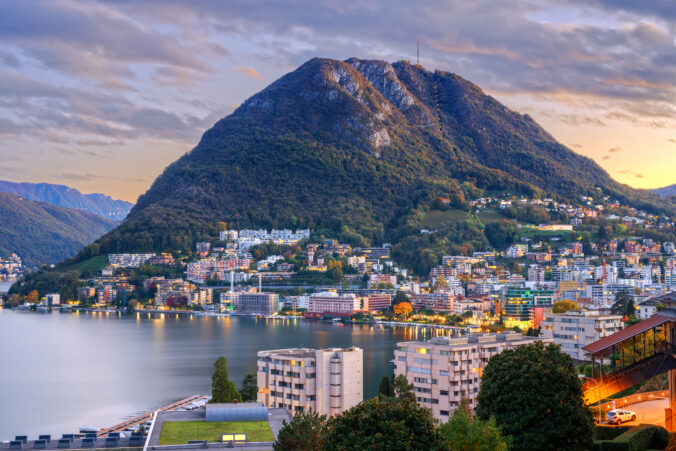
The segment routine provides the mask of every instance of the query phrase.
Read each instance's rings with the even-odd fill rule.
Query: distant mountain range
[[[392,63],[352,58],[345,61],[315,58],[269,85],[207,131],[193,150],[168,166],[136,204],[123,223],[83,251],[75,260],[116,251],[162,251],[191,249],[197,240],[215,236],[219,228],[306,228],[354,245],[392,244],[393,257],[423,275],[445,255],[491,249],[481,224],[470,220],[449,223],[432,234],[420,234],[426,215],[439,197],[450,199],[452,209],[468,209],[467,200],[485,195],[518,195],[546,197],[578,204],[582,195],[599,199],[606,195],[638,208],[674,214],[676,202],[666,201],[647,190],[636,190],[615,181],[597,164],[563,146],[527,115],[510,110],[475,85],[453,73],[429,70],[406,62]]]
[[[126,201],[113,199],[109,196],[102,194],[83,194],[76,189],[63,185],[43,183],[17,183],[6,181],[0,181],[0,192],[12,193],[29,200],[46,202],[54,205],[86,211],[112,220],[121,221],[126,217],[133,205],[132,203]]]
[[[676,184],[660,188],[655,189],[651,190],[656,193],[661,197],[665,197],[676,196]]]
[[[13,252],[18,254],[27,265],[35,265],[46,263],[56,263],[74,255],[86,245],[115,227],[117,222],[86,211],[56,206],[49,203],[32,201],[13,194],[0,192],[0,255],[7,255]]]

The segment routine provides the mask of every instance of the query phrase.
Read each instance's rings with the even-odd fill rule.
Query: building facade
[[[277,293],[241,293],[238,298],[237,303],[237,311],[245,314],[272,315],[278,312],[279,299]]]
[[[413,390],[419,404],[432,410],[436,422],[447,422],[450,416],[457,408],[463,396],[468,399],[471,407],[475,409],[483,370],[490,358],[503,351],[540,340],[540,338],[523,336],[519,333],[510,332],[497,334],[475,334],[460,338],[437,337],[427,341],[399,342],[394,352],[395,362],[395,375],[404,375],[413,386]]]
[[[317,350],[301,348],[274,350],[258,352],[257,375],[258,390],[257,401],[268,407],[284,408],[292,413],[314,411],[321,415],[334,416],[358,404],[363,401],[363,349],[355,347],[350,348],[334,348]]]
[[[562,346],[561,350],[575,359],[580,361],[587,360],[582,347],[621,330],[623,326],[622,315],[601,315],[593,311],[575,310],[560,314],[547,314],[541,324],[542,337]]]
[[[505,292],[504,296],[503,309],[504,320],[507,327],[512,327],[516,326],[525,329],[536,325],[536,311],[552,307],[554,298],[556,293],[554,290],[538,289],[534,289],[519,287],[508,287]]]
[[[350,315],[361,309],[361,301],[353,294],[349,294],[339,295],[334,292],[323,292],[309,296],[308,303],[308,312],[316,314]]]

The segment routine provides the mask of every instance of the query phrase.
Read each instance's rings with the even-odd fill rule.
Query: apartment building
[[[321,415],[333,416],[347,410],[363,401],[363,349],[356,347],[346,348],[312,349],[298,348],[262,351],[258,352],[257,373],[258,394],[256,400],[268,407],[284,408],[292,413],[314,411]]]
[[[575,310],[560,314],[547,314],[541,324],[541,331],[544,338],[560,345],[562,351],[569,355],[574,359],[582,361],[588,360],[582,348],[588,344],[619,331],[623,328],[622,315],[600,315],[594,311]]]
[[[278,312],[279,308],[279,296],[275,293],[241,293],[238,298],[237,303],[237,308],[238,312],[246,314],[268,315],[272,315]]]
[[[419,404],[432,410],[436,422],[446,422],[458,406],[463,396],[468,399],[471,407],[475,409],[483,370],[490,358],[502,351],[541,340],[540,338],[523,336],[519,333],[506,332],[498,334],[475,334],[460,338],[439,337],[426,341],[399,342],[394,352],[395,362],[395,375],[404,375],[413,386],[413,390]]]
[[[443,291],[444,292],[412,294],[411,298],[411,302],[414,309],[419,309],[423,308],[432,310],[437,312],[452,313],[454,310],[454,303],[456,299],[456,295],[452,294],[451,292]]]
[[[334,292],[323,292],[309,296],[308,305],[308,312],[316,314],[350,315],[361,309],[361,301],[353,294],[349,294],[339,295]]]
[[[364,300],[363,310],[366,311],[376,312],[380,312],[388,309],[391,305],[392,301],[392,297],[390,293],[372,293],[367,296]]]

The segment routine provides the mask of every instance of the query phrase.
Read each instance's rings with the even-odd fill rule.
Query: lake
[[[13,439],[15,435],[59,434],[76,432],[82,426],[108,427],[123,419],[192,395],[209,393],[214,362],[220,354],[227,358],[230,378],[240,386],[244,374],[256,372],[256,353],[261,350],[300,347],[316,348],[357,346],[364,349],[364,392],[366,397],[375,396],[381,378],[392,373],[393,350],[397,341],[428,338],[441,332],[421,328],[360,325],[339,327],[328,323],[298,319],[270,320],[245,317],[202,317],[171,315],[37,312],[19,312],[0,308],[0,440]]]

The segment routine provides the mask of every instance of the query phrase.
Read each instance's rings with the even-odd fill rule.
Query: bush
[[[653,425],[644,424],[638,426],[632,427],[612,440],[600,440],[595,443],[595,448],[604,451],[641,451],[649,449],[664,449],[667,444],[669,435],[665,428]],[[596,428],[599,429],[611,429],[609,428]]]
[[[594,439],[599,441],[604,440],[613,440],[620,435],[625,432],[633,428],[633,426],[607,426],[596,426],[594,429]]]

